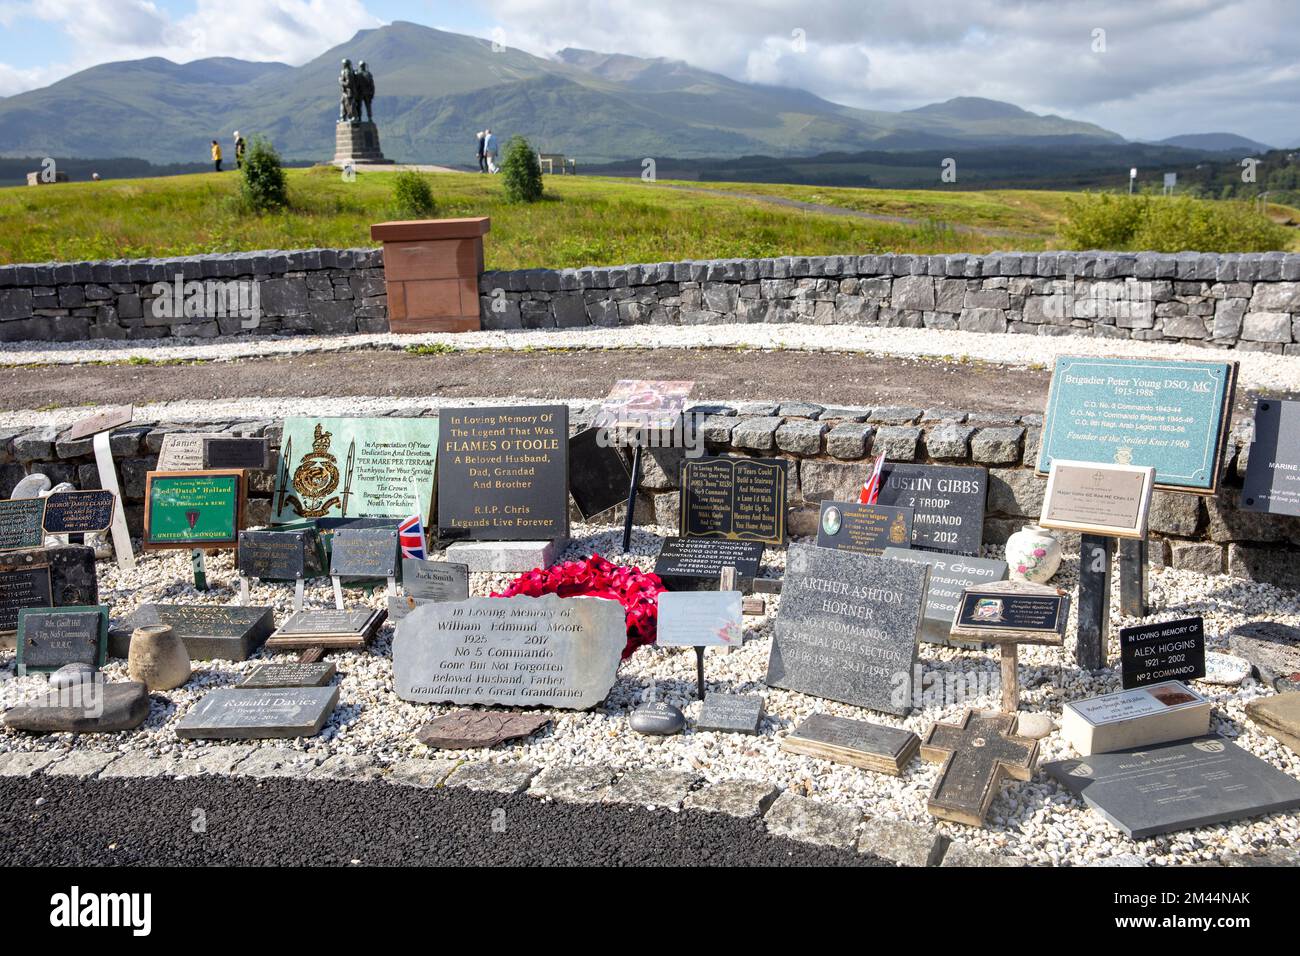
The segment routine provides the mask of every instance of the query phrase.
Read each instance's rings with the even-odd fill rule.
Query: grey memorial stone
[[[5,725],[10,729],[40,734],[53,733],[101,733],[131,730],[141,725],[150,715],[150,699],[145,685],[137,682],[107,683],[98,680],[55,689],[39,699],[13,707],[5,714]]]
[[[685,727],[685,717],[681,710],[674,705],[661,701],[654,701],[637,707],[629,716],[629,726],[636,732],[647,735],[667,736],[679,733]]]
[[[394,689],[401,699],[423,703],[492,704],[588,709],[603,700],[613,685],[626,640],[625,612],[617,602],[593,598],[565,598],[551,595],[540,597],[481,598],[419,606],[398,624],[393,644]]]
[[[452,562],[438,562],[404,557],[401,563],[401,577],[402,587],[409,596],[417,599],[436,602],[466,600],[469,596],[469,565]]]
[[[1272,621],[1253,621],[1237,626],[1229,635],[1229,647],[1232,653],[1249,661],[1253,666],[1261,681],[1280,690],[1293,690],[1292,684],[1300,682],[1300,628]]]
[[[72,608],[32,608],[20,610],[19,616],[16,669],[18,676],[24,676],[31,671],[55,671],[68,664],[81,663],[97,667],[103,665],[106,651],[107,607],[97,606]]]
[[[912,509],[912,547],[977,555],[981,548],[988,484],[987,469],[979,467],[901,464],[886,462],[882,470],[882,482],[878,504]]]
[[[921,635],[921,639],[930,643],[961,646],[970,646],[969,642],[953,641],[948,634],[955,619],[963,590],[1006,579],[1008,568],[1006,561],[935,552],[895,548],[887,548],[882,556],[889,559],[927,565],[930,570]]]
[[[901,716],[911,712],[907,686],[917,657],[917,637],[921,623],[929,568],[853,552],[829,550],[801,544],[789,548],[781,605],[769,658],[766,682],[773,686]]]
[[[49,677],[50,688],[59,689],[68,688],[90,682],[96,679],[97,668],[89,664],[81,662],[75,662],[63,666],[51,673]]]
[[[132,632],[143,625],[168,624],[181,638],[192,660],[222,659],[236,661],[245,660],[263,644],[274,628],[274,616],[272,607],[248,606],[145,604],[125,619],[109,628],[109,656],[124,658],[128,657]]]
[[[1300,807],[1300,782],[1215,734],[1194,739],[1049,763],[1042,769],[1134,840],[1165,833]]]
[[[242,688],[318,687],[328,685],[333,679],[336,673],[336,665],[331,662],[303,663],[295,662],[281,663],[271,662],[257,665],[253,670],[239,681],[235,686]]]
[[[806,719],[791,733],[781,739],[780,748],[787,752],[816,757],[873,771],[899,775],[919,749],[920,738],[910,730],[824,714],[814,714]]]
[[[731,694],[711,692],[704,699],[695,727],[696,731],[708,731],[756,734],[764,715],[764,699],[757,694]]]
[[[336,706],[339,695],[339,686],[265,689],[245,688],[219,688],[208,693],[195,704],[176,726],[177,736],[187,739],[256,739],[310,737],[319,732]]]

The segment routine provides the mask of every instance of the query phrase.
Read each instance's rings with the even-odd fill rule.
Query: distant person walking
[[[242,169],[242,165],[246,154],[246,143],[239,131],[234,131],[234,149],[237,169]]]
[[[490,128],[484,131],[484,158],[487,172],[492,173],[498,172],[498,167],[496,162],[497,154],[497,140]]]
[[[211,141],[211,154],[214,165],[214,171],[218,173],[222,172],[222,150],[216,139]]]
[[[476,154],[479,171],[481,173],[487,172],[487,163],[485,153],[485,134],[483,130],[476,133]]]

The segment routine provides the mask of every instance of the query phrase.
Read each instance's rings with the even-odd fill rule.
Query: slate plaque
[[[1059,357],[1056,364],[1048,399],[1037,467],[1039,475],[1047,475],[1054,459],[1155,467],[1156,488],[1207,494],[1216,492],[1235,385],[1237,362]]]
[[[236,686],[242,688],[318,687],[328,685],[333,679],[336,673],[336,665],[331,662],[304,663],[296,662],[271,662],[258,665],[238,682]]]
[[[174,548],[212,548],[236,546],[243,516],[244,480],[242,470],[193,472],[148,472],[146,479],[143,547],[147,549]]]
[[[264,642],[275,626],[272,607],[202,605],[146,604],[125,619],[110,628],[109,637],[110,656],[124,658],[128,656],[132,632],[135,628],[149,624],[168,624],[180,636],[192,660],[222,659],[236,661],[246,660]]]
[[[44,543],[43,518],[46,503],[44,498],[6,500],[0,499],[0,551],[39,547]]]
[[[17,642],[17,674],[21,677],[31,671],[52,671],[71,663],[85,663],[97,668],[104,665],[107,647],[108,608],[101,606],[96,607],[24,608],[19,611]]]
[[[743,591],[748,591],[758,573],[765,549],[764,543],[753,541],[731,541],[719,539],[678,537],[664,539],[653,570],[670,590],[716,590],[719,584],[722,567],[733,566],[737,568],[737,586]]]
[[[617,602],[596,598],[562,598],[549,594],[543,597],[475,598],[459,602],[427,604],[415,608],[397,626],[392,653],[395,692],[403,699],[420,703],[497,704],[582,710],[593,707],[606,697],[615,682],[617,669],[626,641],[625,612]]]
[[[1180,830],[1300,807],[1300,782],[1215,734],[1194,739],[1047,763],[1042,769],[1135,841]]]
[[[586,520],[626,502],[630,491],[631,473],[621,450],[609,444],[602,444],[598,437],[608,433],[596,428],[589,428],[569,438],[569,490],[576,506]]]
[[[712,692],[707,694],[702,704],[696,724],[696,731],[733,732],[737,733],[756,734],[764,712],[764,702],[762,697],[756,694],[731,694]]]
[[[1254,439],[1251,445],[1241,499],[1242,509],[1296,516],[1300,516],[1300,400],[1258,399],[1254,419]]]
[[[307,531],[242,531],[239,536],[238,565],[240,574],[252,578],[267,580],[294,580],[306,576],[309,536]]]
[[[683,461],[680,500],[679,534],[683,537],[699,537],[758,542],[778,547],[784,546],[786,529],[786,463],[780,459],[744,458],[721,456],[705,456]]]
[[[369,608],[356,608],[345,610],[327,609],[298,611],[289,616],[277,631],[277,635],[307,637],[346,634],[364,635],[374,622],[375,615],[379,612]]]
[[[1063,596],[1032,594],[1017,594],[1007,591],[987,591],[976,589],[966,591],[959,604],[956,623],[963,629],[997,631],[1060,632],[1067,606]]]
[[[442,409],[440,413],[440,443],[438,447],[438,535],[443,540],[546,540],[568,536],[568,407],[556,405]]]
[[[373,529],[341,528],[333,534],[330,574],[342,577],[380,578],[396,577],[399,554],[397,531],[383,528]]]
[[[988,472],[982,467],[903,464],[886,462],[882,470],[882,484],[877,504],[912,509],[911,547],[978,555],[981,548],[987,496]]]
[[[913,517],[911,509],[855,502],[822,501],[821,505],[816,545],[825,548],[853,551],[866,554],[879,555],[888,547],[907,548],[913,536]]]
[[[216,435],[206,435],[203,441],[203,453],[204,467],[210,469],[232,469],[265,470],[270,467],[270,452],[268,439],[264,437],[251,437]]]
[[[163,437],[156,470],[169,472],[202,470],[204,466],[204,440],[209,436],[204,433],[190,433],[168,432]]]
[[[467,564],[452,562],[438,562],[421,559],[404,558],[401,564],[403,589],[412,598],[428,601],[457,601],[469,598],[469,569]]]
[[[1119,632],[1123,689],[1130,689],[1173,680],[1184,682],[1206,675],[1204,629],[1203,619],[1198,616],[1178,620],[1123,628]]]
[[[185,739],[256,739],[310,737],[319,732],[336,706],[339,698],[339,686],[326,687],[252,688],[220,688],[209,692],[194,705],[176,725],[176,735]]]
[[[79,534],[107,531],[111,526],[116,504],[116,497],[110,490],[79,490],[51,494],[46,498],[43,522],[45,532],[49,534]]]
[[[910,684],[929,573],[928,567],[845,551],[836,551],[800,544],[789,548],[780,612],[777,616],[766,679],[769,685],[902,716],[910,712]]]
[[[50,566],[46,563],[21,567],[0,569],[0,632],[14,632],[17,628],[20,610],[28,608],[47,608],[53,606],[53,598]]]
[[[743,642],[742,594],[738,591],[663,592],[659,595],[656,644],[663,646],[720,646],[739,647]]]
[[[781,749],[788,752],[817,757],[898,776],[919,749],[921,739],[910,730],[825,714],[813,714],[780,741]]]
[[[930,570],[921,639],[931,643],[964,646],[967,642],[954,641],[948,636],[964,590],[1006,579],[1008,568],[1006,561],[889,547],[883,554],[884,558],[928,565]]]

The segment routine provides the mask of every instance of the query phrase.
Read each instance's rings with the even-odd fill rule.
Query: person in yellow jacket
[[[222,150],[216,139],[211,141],[211,154],[214,165],[214,170],[218,173],[222,171]]]

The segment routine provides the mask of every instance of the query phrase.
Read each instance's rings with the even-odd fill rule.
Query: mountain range
[[[678,61],[565,49],[549,60],[487,41],[401,21],[358,34],[302,66],[214,57],[181,64],[158,58],[102,64],[72,75],[49,86],[0,99],[0,156],[136,157],[160,164],[206,160],[209,140],[230,141],[233,131],[267,135],[286,159],[326,161],[332,156],[338,105],[337,76],[342,58],[367,62],[376,79],[375,113],[385,154],[398,161],[466,165],[473,163],[474,131],[490,126],[503,139],[522,133],[540,150],[564,153],[588,164],[648,157],[738,157],[755,154],[802,156],[839,151],[1025,146],[1062,147],[1125,143],[1122,136],[1093,124],[1029,112],[1011,104],[965,96],[903,112],[852,109],[798,89],[743,83]]]

